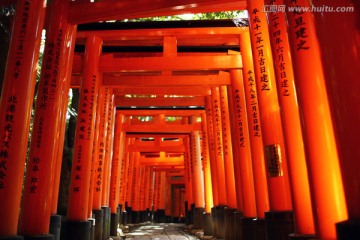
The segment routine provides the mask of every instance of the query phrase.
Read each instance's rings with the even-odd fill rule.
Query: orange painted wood
[[[30,148],[29,160],[27,166],[26,183],[25,181],[21,220],[21,234],[29,236],[49,233],[49,229],[50,219],[54,189],[55,178],[60,175],[60,169],[56,169],[57,161],[56,141],[60,134],[60,125],[59,114],[62,107],[61,102],[61,81],[61,72],[65,70],[63,65],[65,61],[63,51],[66,43],[64,33],[68,25],[66,17],[61,16],[66,13],[69,7],[61,2],[56,2],[51,7],[50,12],[54,14],[50,20],[57,25],[51,27],[48,31],[47,40],[45,44],[44,57],[44,67],[41,76],[41,80],[39,84],[38,99],[41,99],[36,102],[35,117]],[[46,141],[46,139],[54,139],[54,141]]]
[[[233,160],[233,156],[231,136],[231,131],[229,115],[229,108],[228,101],[227,86],[221,86],[219,90],[220,90],[220,96],[221,118],[222,127],[223,141],[223,153],[224,159],[225,179],[227,198],[227,206],[230,208],[237,209],[237,205],[235,181],[235,176]]]
[[[135,155],[134,159],[134,165],[132,182],[131,187],[132,187],[131,202],[132,210],[135,211],[139,211],[140,209],[139,202],[140,194],[139,190],[141,178],[140,165],[139,160],[140,162],[140,154],[141,153],[137,152],[133,154]]]
[[[134,190],[132,186],[133,186],[134,173],[135,165],[135,154],[136,153],[133,152],[129,153],[129,164],[127,176],[126,193],[126,197],[125,201],[126,201],[129,207],[133,206],[132,205],[132,198],[133,190]]]
[[[129,124],[125,123],[123,127],[124,127],[124,131],[129,132],[139,132],[148,133],[153,132],[174,133],[189,133],[192,131],[197,131],[201,130],[201,124],[198,123],[194,124],[190,124],[186,125],[182,124],[165,124],[161,125],[155,124]]]
[[[252,163],[254,179],[257,217],[262,219],[265,218],[265,212],[269,210],[268,186],[266,176],[266,169],[264,155],[264,149],[262,137],[262,130],[260,118],[260,114],[254,70],[252,51],[249,32],[245,32],[240,35],[240,47],[242,50],[241,55],[243,59],[244,66],[243,70],[244,74],[244,84],[246,103],[246,108],[248,117],[249,133],[251,149]]]
[[[4,79],[0,107],[0,131],[2,146],[0,160],[0,171],[1,175],[0,186],[0,212],[2,217],[0,221],[0,236],[5,236],[16,235],[17,233],[23,178],[28,140],[29,125],[30,123],[30,115],[32,107],[37,67],[41,37],[41,31],[43,28],[45,13],[45,7],[42,0],[31,1],[31,9],[25,4],[29,1],[19,0],[16,6],[16,14],[13,20],[13,28]],[[40,184],[46,184],[45,181]],[[22,23],[26,20],[26,24]]]
[[[115,99],[115,105],[124,107],[128,107],[135,106],[140,107],[159,106],[157,107],[177,106],[181,107],[181,106],[185,107],[194,106],[204,106],[204,99],[202,96],[194,97],[187,97],[175,98],[161,97],[157,96],[156,98],[128,98],[124,96],[116,96]]]
[[[69,204],[67,216],[69,220],[82,221],[86,220],[88,216],[88,205],[91,165],[91,161],[93,146],[94,130],[95,118],[96,114],[95,101],[98,88],[98,80],[99,74],[98,70],[99,56],[100,55],[102,42],[100,38],[94,36],[88,39],[86,47],[85,58],[87,63],[84,67],[84,79],[80,91],[80,98],[78,119],[76,128],[75,145],[69,196]],[[89,131],[84,130],[89,128]]]
[[[206,207],[205,206],[204,183],[203,174],[203,170],[201,162],[201,152],[200,135],[199,131],[195,131],[190,133],[190,143],[192,169],[192,177],[193,195],[194,199],[195,207],[200,208]],[[193,122],[193,117],[192,120]]]
[[[159,197],[158,209],[165,210],[166,208],[166,187],[167,189],[166,182],[166,172],[162,171],[163,172],[159,172],[159,181],[160,179],[159,186],[160,184],[159,189],[158,195]]]
[[[211,181],[213,200],[213,204],[214,206],[218,206],[218,186],[216,162],[216,155],[215,140],[214,129],[213,118],[212,109],[211,98],[212,97],[209,96],[205,97],[206,115],[207,136],[209,144],[209,161],[211,172]],[[201,120],[205,122],[203,119]]]
[[[120,186],[119,193],[120,191],[119,204],[121,204],[123,208],[124,207],[125,207],[126,198],[127,186],[128,173],[129,161],[129,153],[126,153],[124,148],[124,152],[123,159],[121,169],[121,177]],[[126,144],[128,141],[125,140]]]
[[[119,111],[126,116],[153,116],[161,114],[163,114],[166,116],[188,116],[199,115],[203,113],[205,111],[203,110],[173,110],[171,109],[167,110],[147,109],[143,110],[145,109],[136,109],[132,110],[116,110]]]
[[[104,178],[103,185],[103,189],[102,202],[103,206],[109,206],[109,194],[110,188],[111,168],[113,151],[114,125],[114,116],[115,110],[113,106],[113,102],[114,100],[111,88],[110,91],[108,110],[107,119],[108,123],[107,128],[107,133],[105,147],[106,145],[105,152],[106,150],[105,159],[104,174],[106,177]]]
[[[354,114],[354,107],[359,105],[359,98],[357,94],[359,87],[359,82],[357,77],[360,73],[360,69],[356,63],[359,62],[359,55],[356,49],[360,44],[360,34],[357,27],[358,17],[359,2],[351,1],[336,2],[324,0],[325,5],[331,7],[354,7],[354,11],[350,12],[327,13],[315,14],[315,25],[321,52],[323,66],[330,108],[331,110],[340,163],[349,219],[358,219],[360,216],[360,209],[357,203],[360,198],[360,192],[357,186],[360,175],[358,174],[359,162],[353,159],[359,159],[358,145],[356,140],[360,129],[352,127],[354,122],[358,122],[360,114]],[[336,29],[337,33],[329,37],[329,29]],[[314,3],[314,6],[321,7],[318,3]],[[341,22],[335,20],[341,18]]]
[[[298,93],[300,110],[302,114],[302,124],[304,135],[304,142],[308,165],[310,187],[312,195],[316,233],[320,238],[327,239],[336,239],[335,223],[345,220],[348,218],[337,149],[338,147],[335,140],[333,125],[326,88],[326,80],[324,76],[322,59],[313,14],[309,12],[304,12],[297,15],[287,14],[289,27],[288,28],[290,43],[294,66],[295,81]],[[287,6],[299,5],[300,6],[311,6],[309,1],[297,0],[294,4],[289,1],[285,1]],[[301,23],[301,27],[297,26]]]
[[[244,216],[251,217],[257,216],[256,208],[255,189],[250,142],[247,111],[246,105],[244,81],[243,77],[242,70],[233,70],[231,73],[231,77],[232,85],[230,89],[231,91],[231,100],[233,108],[233,112],[234,128],[233,149],[237,148],[238,154],[238,158],[234,160],[235,175],[237,192],[242,192],[243,204],[243,209]],[[240,193],[237,198],[241,197]]]
[[[222,121],[221,111],[220,96],[219,88],[215,87],[212,90],[211,101],[214,127],[213,129],[214,131],[216,156],[216,163],[215,165],[217,170],[216,171],[218,191],[218,204],[226,206],[228,201],[227,200],[227,191],[225,181],[225,169],[224,165],[223,144]]]
[[[51,214],[54,215],[57,213],[58,200],[59,192],[60,181],[62,160],[63,160],[63,150],[64,142],[66,127],[66,117],[68,106],[68,95],[70,86],[72,65],[72,61],[74,53],[75,42],[76,34],[76,27],[72,25],[69,25],[64,32],[65,32],[65,43],[66,48],[63,48],[64,59],[63,66],[66,70],[62,71],[61,78],[62,79],[61,86],[61,106],[62,104],[61,110],[59,114],[59,118],[61,122],[59,127],[61,130],[58,140],[57,148],[57,159],[56,168],[60,171],[56,177],[55,175],[54,187],[54,191],[52,203],[52,207]]]
[[[189,205],[190,206],[193,202],[193,192],[192,187],[193,189],[192,182],[192,173],[191,168],[192,168],[191,164],[191,160],[190,143],[189,137],[185,137],[187,138],[184,138],[184,144],[186,148],[186,150],[184,153],[184,159],[185,179],[185,192],[186,190],[185,201],[187,201]]]
[[[94,174],[93,183],[93,200],[92,209],[96,210],[100,210],[102,206],[103,186],[104,178],[107,177],[105,173],[105,165],[106,153],[105,149],[106,145],[107,131],[108,123],[107,118],[109,102],[110,89],[105,87],[100,87],[98,98],[98,107],[99,123],[97,131],[98,131],[98,137],[96,142],[93,143],[97,145],[96,148],[94,159],[95,163],[94,162],[93,176]]]
[[[113,151],[112,162],[111,173],[110,192],[109,205],[112,213],[117,213],[117,210],[119,202],[120,187],[121,171],[122,164],[123,158],[123,153],[125,141],[125,134],[122,130],[122,124],[125,117],[119,113],[115,117],[115,126]]]
[[[292,201],[293,205],[295,229],[296,233],[301,234],[314,234],[315,232],[310,195],[308,174],[302,134],[298,102],[296,93],[293,69],[293,65],[290,50],[285,15],[282,11],[275,13],[267,13],[272,50],[274,58],[274,64],[276,76],[276,81],[279,94],[279,102],[282,110],[281,114],[288,159],[289,175],[291,186]],[[273,4],[283,5],[283,0],[275,0]],[[271,3],[266,1],[266,5]]]
[[[255,76],[259,105],[261,114],[260,115],[264,148],[268,153],[265,159],[267,166],[267,178],[269,190],[270,209],[275,211],[278,210],[292,210],[292,205],[290,193],[290,189],[286,155],[283,136],[282,123],[280,113],[280,109],[276,86],[276,82],[271,51],[268,26],[265,12],[261,12],[265,1],[261,0],[255,2],[248,0],[248,6],[250,25],[250,31],[254,63]],[[278,161],[271,155],[276,147]]]
[[[204,180],[205,208],[205,212],[207,213],[211,213],[211,209],[214,205],[213,200],[212,181],[211,174],[210,153],[209,146],[209,142],[207,122],[207,117],[205,113],[204,112],[201,116],[202,122],[202,133],[201,135],[202,139],[201,144],[202,142],[202,164],[204,175]]]
[[[188,87],[164,87],[160,88],[156,87],[127,87],[114,89],[114,94],[119,95],[130,94],[151,95],[178,95],[199,96],[206,96],[211,94],[211,92],[210,87],[203,86],[201,87],[194,86],[190,88]]]

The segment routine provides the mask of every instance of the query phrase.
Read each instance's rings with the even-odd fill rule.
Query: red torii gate
[[[47,36],[42,74],[40,82],[20,220],[20,230],[17,229],[29,123],[40,37],[45,15],[44,1],[19,0],[15,1],[1,1],[3,5],[17,2],[17,7],[0,108],[0,135],[2,136],[0,198],[0,236],[6,239],[14,239],[18,233],[30,239],[35,236],[52,239],[49,233],[50,214],[56,214],[57,194],[68,91],[71,83],[80,86],[80,102],[68,218],[63,227],[66,239],[88,239],[90,235],[90,218],[93,192],[88,192],[95,180],[91,170],[95,161],[92,151],[100,126],[96,127],[97,118],[108,123],[106,142],[101,151],[105,151],[104,181],[101,205],[109,206],[112,198],[112,213],[116,215],[116,197],[120,174],[119,154],[112,157],[114,173],[109,171],[112,148],[112,127],[116,121],[117,132],[128,131],[148,132],[153,131],[186,132],[199,140],[199,132],[206,130],[199,125],[195,128],[179,123],[176,130],[162,120],[150,127],[126,125],[122,120],[114,121],[114,107],[123,101],[130,106],[138,106],[138,100],[126,101],[125,94],[182,95],[198,97],[188,101],[189,106],[205,106],[207,124],[215,222],[214,237],[239,238],[232,225],[243,226],[256,217],[254,226],[257,239],[265,235],[261,224],[267,220],[267,237],[275,239],[293,232],[295,238],[314,234],[321,239],[343,239],[359,235],[356,221],[359,217],[357,182],[360,176],[356,171],[358,151],[355,143],[359,132],[351,123],[359,118],[359,114],[350,114],[359,99],[355,93],[359,88],[356,78],[358,57],[359,32],[356,26],[359,4],[349,0],[343,3],[354,11],[346,13],[335,12],[319,14],[308,11],[291,13],[290,6],[312,7],[308,0],[271,1],[276,9],[285,6],[288,11],[264,12],[270,3],[259,1],[218,1],[212,0],[142,3],[128,1],[122,2],[111,0],[93,3],[82,1],[53,1],[47,10],[46,26]],[[156,29],[107,31],[75,31],[76,24],[95,21],[177,14],[188,12],[210,12],[216,10],[240,10],[246,8],[249,12],[250,27],[191,28],[160,31]],[[140,46],[146,43],[163,45],[163,53],[146,55],[134,54],[101,53],[102,45],[134,42],[137,38]],[[176,47],[190,43],[204,46],[233,45],[240,47],[241,54],[231,51],[225,54],[179,53]],[[99,92],[108,87],[107,114],[99,116],[96,106],[104,103],[96,100]],[[167,97],[161,97],[147,106],[179,106],[184,104]],[[75,33],[80,44],[86,43],[85,56],[76,55],[73,60]],[[323,0],[313,4],[320,6],[341,7],[328,0]],[[283,225],[287,220],[291,229],[280,233],[275,224]],[[114,152],[122,152],[120,135],[116,135],[120,144],[114,141]],[[335,25],[339,34],[331,39],[328,34]],[[192,147],[193,158],[199,160],[199,148]],[[234,210],[245,215],[234,218]],[[335,224],[345,220],[349,221],[337,225],[338,231],[336,236]],[[198,183],[190,182],[189,187],[200,187]],[[292,230],[292,213],[296,221]],[[197,177],[198,170],[189,177]],[[226,228],[219,228],[224,221]],[[202,202],[195,206],[200,210]],[[338,40],[342,35],[349,38]],[[110,195],[110,174],[112,183]]]

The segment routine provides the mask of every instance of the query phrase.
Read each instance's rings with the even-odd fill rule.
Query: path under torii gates
[[[360,131],[356,124],[360,119],[356,106],[360,104],[359,91],[359,5],[357,1],[347,0],[340,4],[330,0],[311,1],[307,0],[237,0],[120,1],[108,0],[93,2],[82,0],[71,1],[53,0],[46,5],[44,0],[5,0],[0,5],[16,4],[16,14],[13,19],[13,28],[0,104],[0,239],[105,239],[117,234],[118,226],[148,221],[161,222],[183,221],[210,236],[227,239],[359,239],[360,208],[358,135]],[[80,98],[77,120],[67,216],[56,215],[69,88],[79,88]],[[104,21],[189,13],[240,10],[248,10],[248,21],[218,20],[132,23]],[[46,28],[46,38],[29,151],[27,158],[28,138],[42,28]]]

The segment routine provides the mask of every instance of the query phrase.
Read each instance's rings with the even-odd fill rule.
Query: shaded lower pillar
[[[63,221],[62,224],[60,238],[62,240],[90,240],[91,238],[91,222],[89,221]]]
[[[132,207],[126,207],[127,219],[127,223],[132,223]]]
[[[234,214],[236,211],[236,209],[230,208],[225,208],[224,212],[225,226],[225,239],[228,240],[234,240]]]
[[[289,239],[289,235],[295,232],[293,213],[292,211],[270,211],[265,213],[266,229],[267,240],[287,240]]]
[[[249,240],[247,239],[252,240],[252,238],[243,238],[243,229],[241,223],[242,223],[241,220],[243,217],[243,213],[241,212],[236,212],[238,211],[234,212],[234,239],[239,240],[240,240],[244,239]]]
[[[212,236],[213,234],[213,228],[212,215],[213,214],[204,212],[202,216],[203,220],[202,218],[204,232],[204,236]]]
[[[215,207],[215,222],[212,223],[216,226],[215,227],[216,230],[215,233],[212,235],[216,238],[224,239],[225,237],[225,206],[219,206]]]
[[[188,203],[186,200],[184,206],[185,204],[185,225],[190,225],[190,219],[189,212]]]
[[[217,221],[216,216],[216,207],[212,207],[211,209],[211,213],[212,229],[212,236],[216,236],[217,235],[216,222]]]
[[[100,210],[94,210],[92,211],[95,221],[94,235],[94,239],[99,240],[97,239],[102,239],[103,233],[103,224],[104,214],[102,209],[98,209]]]
[[[54,240],[54,236],[50,234],[45,235],[31,236],[28,237],[26,236],[25,235],[23,239],[26,240]]]
[[[266,236],[266,226],[265,219],[259,219],[261,218],[253,219],[251,217],[251,222],[249,227],[252,227],[253,237],[254,240],[268,240]],[[250,219],[247,220],[250,222]]]
[[[165,223],[165,209],[159,209],[156,211],[157,221],[155,222],[161,223]]]
[[[140,212],[138,211],[132,211],[131,215],[132,214],[131,220],[132,219],[131,223],[133,224],[137,224],[140,223]]]
[[[10,236],[0,237],[0,240],[21,240],[25,239],[21,236],[17,236],[19,235],[15,236]]]
[[[336,224],[337,239],[340,240],[356,239],[360,239],[360,220],[348,220]]]
[[[202,229],[203,227],[203,213],[205,212],[205,208],[199,207],[198,208],[194,208],[193,216],[194,220],[194,228],[197,229]]]
[[[104,213],[103,218],[103,231],[102,238],[103,240],[107,240],[109,238],[110,234],[110,225],[111,213],[111,209],[108,207],[102,207],[103,213]]]
[[[50,224],[49,233],[53,235],[54,236],[54,240],[60,240],[61,221],[61,215],[51,215],[50,220]]]
[[[91,225],[90,232],[90,240],[95,240],[95,218],[93,217],[94,218],[90,218],[87,220],[91,223],[90,227]]]
[[[118,206],[119,221],[119,225],[123,224],[122,223],[122,214],[123,216],[122,206],[120,203]]]
[[[117,213],[111,213],[110,230],[110,236],[117,236],[117,233],[119,221],[119,212]]]

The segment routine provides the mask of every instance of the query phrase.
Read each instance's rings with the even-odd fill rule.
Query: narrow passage
[[[194,240],[200,239],[195,236],[191,235],[185,231],[185,224],[167,223],[154,223],[152,224],[144,224],[131,226],[129,229],[129,232],[125,233],[126,239],[139,240]]]

